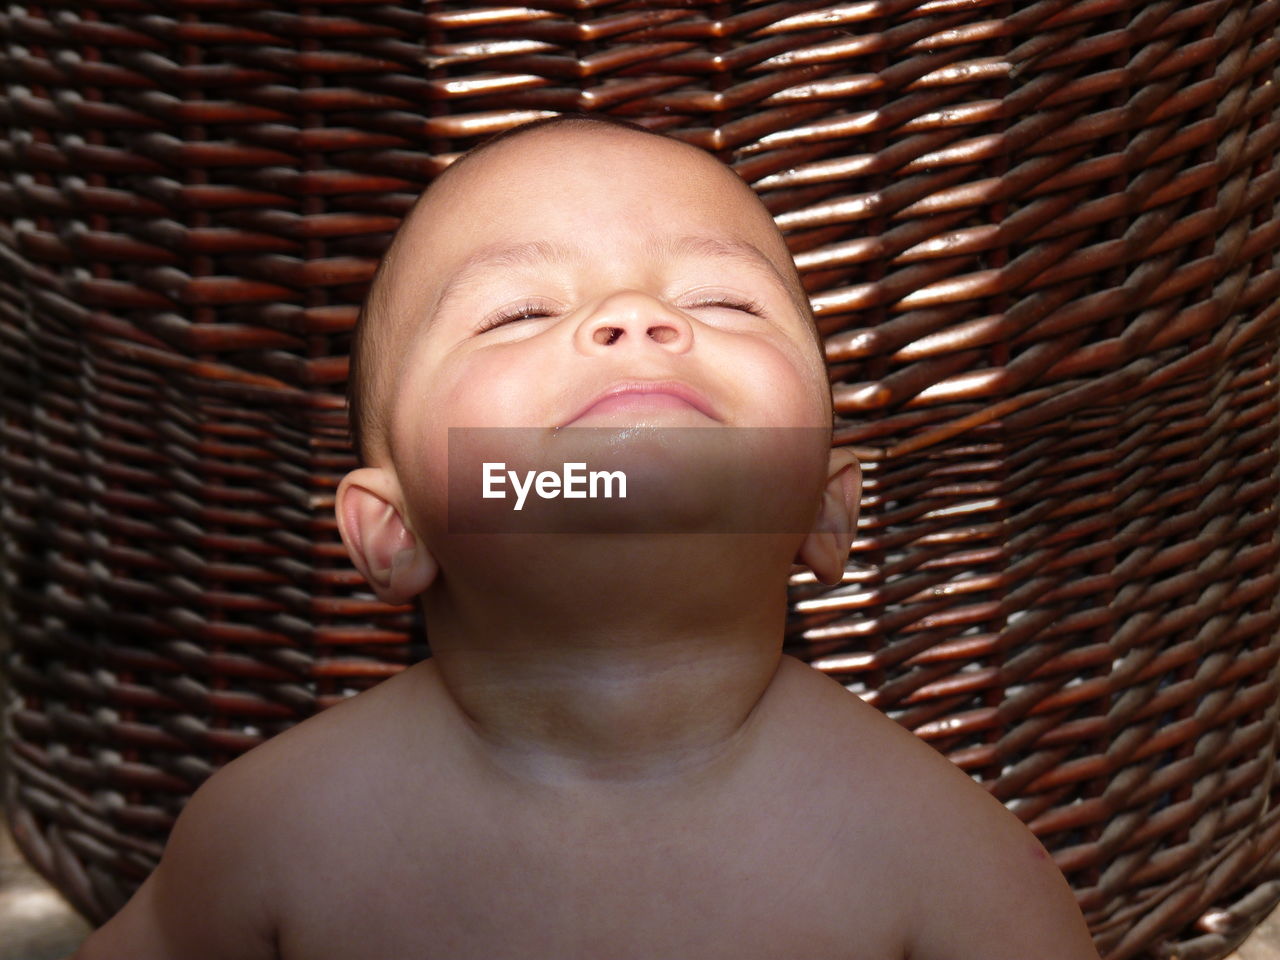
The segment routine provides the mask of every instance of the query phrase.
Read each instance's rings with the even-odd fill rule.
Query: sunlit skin
[[[386,276],[385,430],[366,465],[342,479],[335,511],[351,559],[382,601],[424,604],[433,657],[275,737],[224,767],[199,790],[178,822],[159,870],[77,957],[198,958],[624,958],[885,960],[1097,960],[1070,890],[1035,837],[969,777],[832,679],[781,653],[788,576],[798,563],[829,584],[840,581],[857,513],[859,470],[848,451],[829,449],[830,403],[825,368],[784,243],[753,193],[727,168],[691,147],[630,131],[569,125],[531,131],[472,158],[427,195],[395,239]],[[787,455],[799,483],[760,491],[798,497],[809,524],[796,534],[722,534],[704,528],[652,534],[470,536],[443,522],[449,427],[522,427],[538,438],[579,426],[664,428],[808,427],[814,439]]]
[[[741,537],[604,538],[592,543],[553,537],[500,550],[492,539],[448,538],[443,529],[447,427],[613,425],[766,427],[830,425],[828,390],[821,355],[787,281],[787,254],[767,214],[733,175],[689,148],[626,132],[591,131],[566,163],[565,137],[534,134],[473,161],[412,224],[401,240],[415,259],[399,258],[391,310],[402,364],[394,387],[386,463],[348,477],[343,488],[347,543],[363,545],[372,582],[391,547],[418,551],[381,589],[388,600],[426,593],[433,655],[454,700],[506,762],[594,782],[633,758],[641,781],[689,760],[689,749],[716,752],[741,725],[777,670],[789,563],[803,550],[834,580],[842,567],[834,533],[743,545]],[[634,396],[573,418],[591,399],[619,381],[683,381],[708,399],[712,417],[687,404]],[[856,467],[847,451],[832,452],[815,450],[833,474],[826,523],[847,529],[856,498]],[[388,502],[411,533],[380,526]]]

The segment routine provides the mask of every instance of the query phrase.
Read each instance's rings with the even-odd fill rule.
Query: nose
[[[669,307],[660,300],[639,291],[620,291],[608,297],[583,321],[576,334],[579,349],[585,352],[597,352],[608,349],[634,349],[657,346],[670,353],[685,353],[693,344],[693,331],[690,322],[682,313]]]

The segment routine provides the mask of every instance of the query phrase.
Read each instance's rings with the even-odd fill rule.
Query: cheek
[[[404,500],[410,526],[420,535],[427,535],[434,527],[433,518],[442,515],[446,502],[448,433],[445,420],[441,419],[432,408],[429,396],[417,390],[407,389],[400,394],[392,444],[392,455]]]
[[[413,529],[427,536],[446,531],[451,463],[469,461],[476,435],[465,428],[540,426],[538,401],[546,401],[546,377],[535,376],[547,365],[517,357],[514,350],[485,350],[451,363],[433,365],[419,364],[411,375],[405,377],[397,398],[393,434],[393,454]]]
[[[445,370],[439,371],[431,387],[432,403],[436,418],[445,424],[457,427],[509,427],[542,425],[537,415],[547,400],[547,363],[531,354],[522,342],[508,347],[478,351]]]
[[[738,358],[733,367],[735,379],[755,398],[753,409],[758,411],[762,422],[743,425],[813,427],[831,427],[826,401],[830,389],[825,366],[810,344],[803,347],[790,341],[763,344]]]

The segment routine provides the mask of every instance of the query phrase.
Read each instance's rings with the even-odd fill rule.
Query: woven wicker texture
[[[114,913],[153,866],[185,797],[222,762],[424,655],[413,612],[379,605],[345,558],[332,516],[333,488],[351,465],[342,403],[350,330],[379,255],[420,189],[456,155],[488,134],[553,111],[590,110],[631,118],[716,151],[756,187],[789,237],[824,331],[841,426],[868,470],[863,521],[844,585],[831,589],[796,578],[788,650],[830,673],[950,756],[1030,824],[1070,879],[1105,957],[1221,958],[1280,897],[1280,812],[1277,808],[1277,400],[1280,3],[1092,0],[709,4],[544,0],[523,8],[324,0],[299,6],[247,0],[104,0],[10,5],[0,15],[0,555],[9,656],[10,817],[25,855],[93,919]]]

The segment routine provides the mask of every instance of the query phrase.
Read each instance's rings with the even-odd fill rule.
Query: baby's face
[[[409,503],[431,497],[418,484],[439,483],[449,427],[677,426],[682,427],[830,427],[828,380],[785,246],[749,188],[715,161],[687,147],[630,131],[561,128],[537,131],[497,145],[460,168],[416,212],[397,241],[387,313],[400,367],[390,392],[388,439],[392,463]]]

